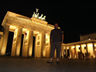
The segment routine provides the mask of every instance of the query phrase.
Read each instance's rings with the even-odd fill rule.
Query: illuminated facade
[[[92,34],[81,35],[80,37],[80,41],[78,42],[76,42],[65,44],[62,45],[62,51],[61,55],[62,57],[66,57],[70,59],[75,59],[82,58],[82,59],[86,58],[84,59],[89,58],[96,58],[96,33],[90,33]]]
[[[62,50],[61,55],[63,58],[64,56],[70,59],[74,59],[83,58],[81,59],[88,58],[96,58],[96,40],[84,40],[86,41],[73,42],[73,43],[64,44],[63,43],[62,48],[61,52]]]
[[[21,54],[21,56],[26,57],[31,57],[33,53],[34,52],[34,57],[49,57],[50,55],[50,33],[53,28],[54,30],[54,26],[45,21],[46,16],[43,17],[42,13],[40,17],[39,18],[38,10],[37,8],[36,13],[33,14],[32,18],[29,18],[25,16],[21,15],[11,12],[8,11],[2,23],[2,25],[4,28],[4,32],[0,32],[0,55],[6,55],[6,50],[8,49],[7,44],[9,43],[8,41],[9,33],[11,32],[13,33],[11,53],[11,56],[20,56],[20,52]],[[65,44],[63,42],[61,52],[61,57],[66,58],[66,57],[70,59],[76,59],[80,58],[81,53],[84,57],[91,58],[96,58],[96,40],[91,40],[87,39],[89,40],[85,40],[77,42],[76,42]],[[21,45],[22,39],[23,36],[23,42]],[[55,58],[56,56],[56,50],[55,52]],[[34,42],[34,38],[35,36],[35,40]],[[22,47],[22,51],[21,49]],[[34,47],[34,51],[33,50]]]
[[[8,36],[10,32],[13,32],[14,35],[13,36],[12,47],[11,52],[11,56],[20,56],[21,42],[22,33],[24,37],[23,40],[22,49],[21,53],[22,51],[22,56],[28,57],[26,56],[32,56],[33,48],[32,50],[33,46],[33,37],[35,37],[35,49],[34,47],[35,51],[34,49],[35,52],[34,53],[35,57],[49,57],[50,53],[49,55],[50,51],[50,32],[53,28],[54,30],[54,26],[47,23],[46,21],[32,17],[33,18],[29,18],[25,16],[24,16],[11,12],[8,11],[2,23],[2,25],[4,28],[4,35],[1,37],[0,42],[0,55],[6,55],[6,52],[8,40]]]

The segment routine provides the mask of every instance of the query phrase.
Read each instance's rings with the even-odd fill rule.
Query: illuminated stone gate
[[[21,51],[22,52],[21,56],[27,57],[29,57],[27,56],[32,57],[33,51],[32,52],[33,48],[33,40],[34,42],[33,38],[35,37],[35,43],[34,50],[35,48],[34,52],[35,51],[34,53],[35,57],[49,57],[50,55],[50,33],[53,28],[54,30],[54,26],[45,21],[46,16],[44,16],[44,18],[42,13],[40,17],[39,18],[39,14],[37,9],[36,14],[34,13],[32,17],[33,18],[29,18],[25,16],[24,16],[11,12],[8,11],[4,18],[3,23],[2,21],[2,25],[4,28],[4,32],[0,32],[0,55],[6,55],[7,45],[8,41],[8,37],[10,32],[13,32],[14,36],[13,34],[13,38],[11,52],[11,56],[20,56]],[[78,59],[79,57],[79,55],[81,52],[83,56],[84,54],[84,57],[92,58],[96,58],[96,40],[93,40],[90,39],[81,41],[77,42],[69,43],[66,44],[62,43],[61,53],[61,57],[64,58],[66,58],[67,55],[67,58],[72,59]],[[23,40],[23,44],[21,44],[22,40],[22,35],[24,36]],[[55,58],[56,56],[56,49],[55,51]],[[22,51],[21,49],[22,47]]]
[[[22,33],[24,36],[23,41],[22,52],[22,56],[26,57],[28,56],[32,56],[33,41],[33,37],[35,37],[36,38],[35,43],[35,57],[49,57],[50,53],[50,32],[53,28],[54,30],[54,26],[49,24],[44,20],[42,19],[42,21],[39,17],[39,19],[34,16],[31,18],[27,18],[29,17],[24,16],[11,12],[10,13],[9,10],[5,16],[4,21],[3,19],[2,25],[4,28],[4,34],[1,39],[0,42],[1,43],[0,46],[0,55],[5,55],[6,53],[8,38],[8,36],[9,32],[13,32],[14,34],[13,39],[11,52],[11,56],[20,56],[21,41]],[[34,13],[33,15],[35,15]],[[42,15],[40,16],[42,17]]]

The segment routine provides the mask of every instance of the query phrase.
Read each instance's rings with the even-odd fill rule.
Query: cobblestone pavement
[[[38,59],[34,58],[26,58],[12,57],[0,57],[0,72],[96,72],[96,60],[68,60],[62,59],[58,65],[57,63],[56,65],[55,60],[53,64],[50,64],[46,63],[48,59],[44,58],[36,58]]]

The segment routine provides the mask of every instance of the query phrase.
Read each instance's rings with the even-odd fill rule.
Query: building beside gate
[[[39,18],[38,8],[36,11],[36,15],[35,12],[32,17],[33,18],[31,18],[18,14],[8,11],[4,18],[3,22],[2,23],[3,29],[4,27],[4,32],[0,32],[0,55],[5,55],[9,54],[11,56],[17,56],[30,57],[34,56],[35,57],[49,57],[50,55],[50,33],[53,28],[54,30],[54,26],[50,24],[49,25],[47,21],[45,21],[46,16],[45,16],[42,18],[43,15],[42,14]],[[82,57],[89,58],[96,58],[96,42],[95,38],[96,34],[92,34],[94,35],[90,35],[90,39],[89,36],[82,36],[80,37],[81,41],[77,42],[69,43],[65,44],[65,43],[62,44],[61,53],[61,57],[66,58],[73,59],[84,58]],[[55,52],[55,57],[56,55],[56,50]],[[92,38],[94,39],[91,39]]]
[[[60,51],[62,51],[61,55],[62,57],[66,57],[70,59],[74,59],[83,58],[96,58],[96,42],[95,37],[96,39],[96,34],[94,33],[86,35],[81,35],[80,37],[80,41],[78,42],[69,43],[65,44],[62,44],[62,50]]]
[[[96,33],[89,33],[91,34],[80,35],[80,41],[89,40],[87,39],[91,40],[89,39],[93,40],[96,40]]]

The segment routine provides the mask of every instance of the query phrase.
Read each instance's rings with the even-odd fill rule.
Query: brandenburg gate
[[[45,19],[45,15],[44,18],[42,14],[40,18],[37,13],[37,12],[33,14],[32,18],[31,18],[21,15],[8,11],[4,18],[3,23],[2,21],[2,25],[4,28],[4,35],[2,35],[0,42],[0,55],[5,55],[6,53],[7,46],[8,40],[8,36],[11,31],[13,34],[13,38],[11,52],[11,56],[20,56],[20,52],[22,52],[22,56],[26,57],[31,56],[32,56],[33,44],[33,40],[34,38],[32,37],[35,37],[35,43],[34,48],[35,46],[34,50],[35,48],[34,52],[35,51],[34,53],[35,57],[49,57],[50,53],[50,33],[53,28],[54,30],[54,26],[50,24],[43,19]],[[23,44],[21,44],[22,35],[23,37],[24,35],[23,40]],[[20,51],[21,49],[22,46],[22,51]]]
[[[34,56],[35,57],[49,57],[50,55],[50,33],[53,28],[54,30],[54,26],[50,24],[49,25],[47,21],[45,21],[46,17],[45,15],[44,17],[42,13],[40,17],[38,11],[38,10],[37,8],[35,13],[34,11],[32,18],[31,18],[21,15],[8,11],[4,18],[3,23],[2,21],[2,25],[4,29],[4,31],[2,32],[0,32],[0,55],[6,55],[7,51],[10,51],[10,56],[17,56],[30,57]],[[62,46],[61,51],[61,57],[64,58],[74,59],[78,59],[85,58],[83,59],[90,58],[96,58],[96,40],[94,39],[88,39],[86,40],[75,42],[64,44],[66,43],[62,43],[61,48]],[[56,58],[56,51],[55,49],[55,54],[54,54]]]

